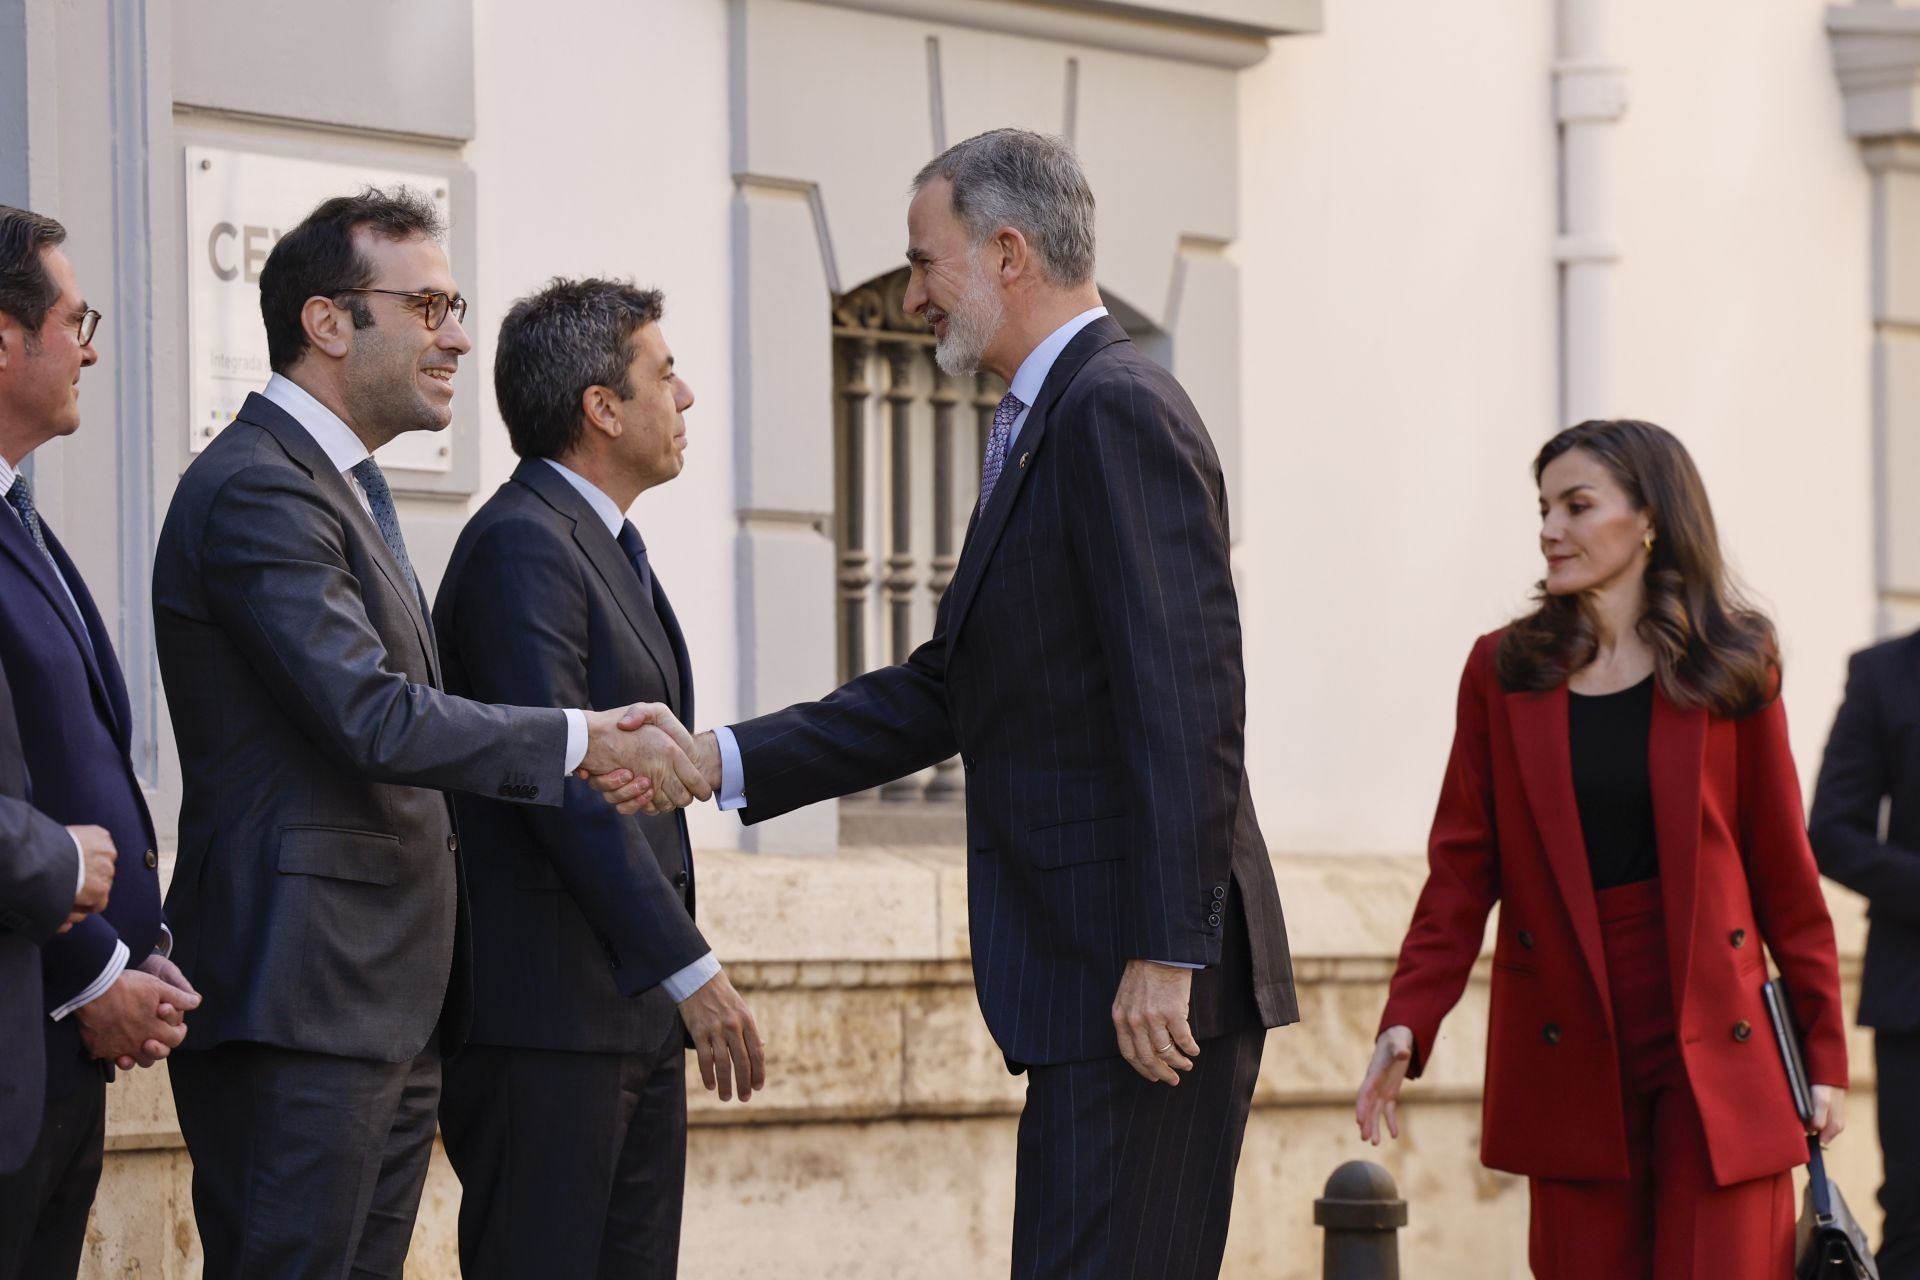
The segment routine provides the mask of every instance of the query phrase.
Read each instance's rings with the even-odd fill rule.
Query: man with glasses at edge
[[[0,666],[13,698],[8,747],[17,740],[18,760],[1,769],[7,793],[29,798],[35,811],[72,832],[86,856],[103,843],[120,853],[106,907],[42,944],[32,996],[44,1038],[43,1116],[25,1164],[0,1179],[0,1280],[75,1275],[102,1167],[106,1086],[114,1067],[149,1066],[182,1042],[182,1018],[198,999],[167,957],[169,942],[161,910],[154,828],[130,759],[131,710],[108,628],[74,562],[37,505],[33,482],[18,469],[38,447],[79,430],[81,375],[99,359],[92,342],[99,316],[83,299],[58,221],[29,211],[0,206],[0,498]],[[21,1078],[34,1079],[33,1064],[7,1052]],[[0,912],[0,928],[17,927]],[[0,1081],[0,1094],[19,1081]]]
[[[685,732],[664,709],[637,733],[617,730],[621,713],[491,706],[443,693],[433,628],[375,450],[407,430],[441,431],[451,422],[452,374],[471,347],[435,209],[412,192],[370,190],[325,201],[274,246],[259,278],[273,376],[183,475],[158,541],[154,586],[157,649],[182,762],[180,856],[168,900],[180,964],[205,995],[190,1057],[174,1056],[171,1075],[182,1131],[194,1163],[194,1208],[209,1280],[401,1275],[431,1151],[443,1058],[463,1043],[473,1008],[467,914],[450,790],[527,804],[557,805],[574,768],[625,758],[660,762],[685,795],[709,790],[684,757]]]

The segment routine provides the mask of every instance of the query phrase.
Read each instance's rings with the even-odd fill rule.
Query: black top
[[[1604,889],[1655,878],[1659,873],[1648,757],[1655,679],[1651,676],[1627,689],[1604,695],[1583,695],[1569,691],[1569,718],[1573,781],[1594,888]]]

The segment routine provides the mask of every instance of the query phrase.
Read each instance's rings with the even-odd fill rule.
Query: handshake
[[[721,788],[721,756],[712,731],[693,736],[664,704],[638,703],[623,709],[586,713],[589,736],[588,749],[576,772],[623,814],[642,812],[654,815],[668,813],[711,798]]]

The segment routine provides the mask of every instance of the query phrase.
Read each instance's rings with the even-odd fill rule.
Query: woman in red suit
[[[1530,1178],[1532,1271],[1547,1280],[1788,1280],[1795,1222],[1790,1173],[1807,1151],[1761,996],[1766,947],[1786,980],[1802,1031],[1822,1140],[1839,1135],[1848,1073],[1834,937],[1809,845],[1779,690],[1779,659],[1770,622],[1740,602],[1727,580],[1707,496],[1687,451],[1670,433],[1648,423],[1585,422],[1552,438],[1535,459],[1547,572],[1534,612],[1475,644],[1460,686],[1456,735],[1430,839],[1430,871],[1403,946],[1356,1111],[1362,1136],[1377,1144],[1382,1123],[1397,1138],[1400,1084],[1428,1065],[1441,1021],[1462,994],[1496,900],[1502,904],[1493,963],[1481,1154],[1484,1164]]]

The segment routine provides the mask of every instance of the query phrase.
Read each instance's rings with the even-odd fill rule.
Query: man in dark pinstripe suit
[[[966,771],[972,954],[981,1008],[1012,1069],[1029,1075],[1019,1141],[1013,1256],[1014,1277],[1216,1277],[1224,1250],[1232,1186],[1266,1028],[1298,1020],[1282,911],[1243,769],[1244,678],[1222,469],[1199,416],[1174,378],[1138,352],[1101,305],[1093,274],[1093,200],[1075,156],[1060,140],[1002,129],[953,146],[919,173],[909,217],[907,308],[932,322],[941,366],[953,375],[984,368],[1008,380],[982,469],[982,497],[931,638],[903,664],[863,675],[827,697],[699,737],[700,762],[716,791],[750,823],[873,786],[960,753]],[[609,798],[634,803],[644,781]]]

